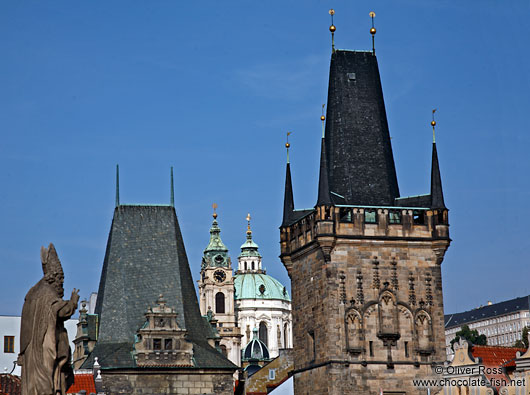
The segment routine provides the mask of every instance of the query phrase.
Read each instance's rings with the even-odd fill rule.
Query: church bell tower
[[[216,209],[218,205],[214,204],[213,222],[210,231],[210,240],[204,251],[201,266],[199,285],[200,305],[201,313],[206,316],[214,316],[217,321],[217,329],[221,337],[220,346],[223,353],[235,364],[239,366],[240,362],[241,337],[235,313],[234,294],[234,282],[231,261],[227,248],[222,241],[220,235],[221,230],[218,225]]]
[[[290,164],[287,162],[283,220],[280,228],[281,246],[281,259],[290,276],[292,287],[295,366],[293,374],[295,394],[414,394],[428,392],[413,386],[413,379],[436,378],[434,366],[445,361],[445,344],[441,265],[446,250],[450,244],[448,214],[444,201],[435,141],[432,146],[431,189],[429,194],[411,197],[400,197],[375,50],[369,51],[337,50],[333,48],[330,65],[327,113],[321,117],[323,127],[317,200],[313,209],[296,210],[294,205]]]

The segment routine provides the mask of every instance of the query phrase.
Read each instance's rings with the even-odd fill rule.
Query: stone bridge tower
[[[444,202],[436,146],[433,140],[430,194],[411,197],[400,197],[376,56],[374,52],[334,50],[331,56],[327,112],[323,129],[317,202],[313,209],[295,211],[291,181],[290,163],[287,163],[283,221],[281,227],[281,258],[292,280],[293,321],[295,364],[294,374],[295,394],[381,394],[415,394],[428,391],[413,387],[413,378],[435,378],[433,364],[445,362],[445,350],[441,266],[444,254],[450,243],[448,213]]]

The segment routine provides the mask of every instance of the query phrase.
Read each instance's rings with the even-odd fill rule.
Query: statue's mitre
[[[61,263],[59,259],[55,248],[53,244],[54,243],[50,243],[48,249],[43,246],[41,248],[41,257],[42,267],[44,275],[48,274],[57,273],[63,274]]]

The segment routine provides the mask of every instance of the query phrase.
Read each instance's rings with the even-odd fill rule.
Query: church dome
[[[248,299],[270,299],[290,301],[290,298],[287,289],[276,279],[264,273],[244,273],[240,274],[236,274],[234,281],[235,293],[235,300]]]
[[[243,361],[252,361],[259,360],[257,361],[269,360],[270,358],[269,352],[267,346],[262,341],[258,339],[258,332],[257,328],[253,328],[253,339],[248,343],[243,352]]]

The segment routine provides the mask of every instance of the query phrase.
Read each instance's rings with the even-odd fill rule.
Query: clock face
[[[226,277],[226,273],[222,270],[218,270],[214,272],[213,277],[216,282],[220,283],[224,281],[225,281]]]
[[[224,261],[224,259],[222,255],[216,255],[214,259],[217,265],[218,263],[219,265],[223,263]]]

